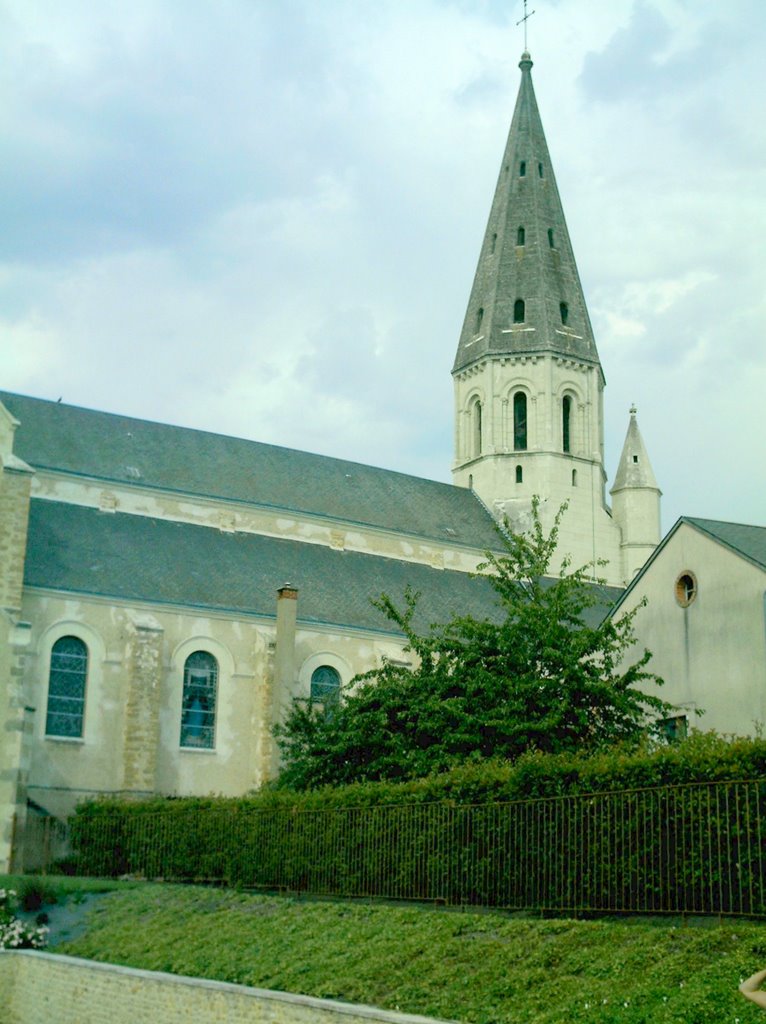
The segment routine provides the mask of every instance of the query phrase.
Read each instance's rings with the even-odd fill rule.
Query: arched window
[[[569,310],[567,302],[560,302],[560,313],[562,325],[568,325],[568,320]]]
[[[527,450],[527,398],[525,393],[521,392],[517,392],[514,396],[513,403],[514,435],[514,450]]]
[[[577,470],[573,468],[572,473],[572,486],[575,487],[577,486]]]
[[[196,651],[187,658],[184,667],[180,745],[184,747],[207,749],[213,749],[215,744],[215,721],[217,697],[218,663],[214,656],[205,651]]]
[[[521,161],[519,165],[519,176],[522,177],[526,176],[526,161]]]
[[[572,401],[570,396],[565,395],[562,404],[562,445],[564,453],[570,453],[571,449],[571,413]]]
[[[519,226],[517,230],[517,246],[525,246],[525,230],[523,226]]]
[[[517,465],[515,469],[515,479],[517,484],[523,483],[523,469],[521,465]]]
[[[310,690],[311,701],[323,704],[325,707],[337,703],[340,693],[341,681],[340,676],[336,669],[328,665],[322,665],[314,670],[311,677]]]
[[[475,332],[478,333],[480,329],[483,320],[484,312],[484,308],[479,308],[477,312],[476,319]]]
[[[514,305],[514,323],[523,323],[525,320],[525,304],[523,299],[516,299]]]
[[[471,406],[471,457],[478,457],[482,451],[482,408],[480,400],[476,399]]]
[[[548,238],[549,246],[552,250],[554,247],[554,233],[552,228],[549,228],[547,232]]]
[[[51,650],[46,725],[46,735],[71,738],[82,737],[83,729],[88,653],[85,643],[75,636],[64,636],[56,641]]]
[[[491,244],[490,254],[494,254],[496,249],[497,233],[493,233],[492,237]]]
[[[543,165],[540,161],[538,164],[538,173],[541,180],[544,176],[544,169]]]

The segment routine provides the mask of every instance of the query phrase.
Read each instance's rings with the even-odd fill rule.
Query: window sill
[[[83,737],[69,737],[44,734],[44,740],[59,743],[69,744],[84,745],[85,741]]]
[[[216,748],[195,747],[179,746],[179,750],[181,753],[202,754],[213,755],[217,753]]]

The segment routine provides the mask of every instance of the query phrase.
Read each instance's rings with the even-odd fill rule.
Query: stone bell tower
[[[604,378],[532,84],[532,60],[526,51],[520,60],[521,82],[454,364],[455,418],[454,483],[472,488],[498,519],[507,518],[514,529],[523,530],[529,523],[532,496],[543,498],[542,517],[547,527],[563,501],[570,503],[560,533],[559,554],[569,554],[577,565],[606,558],[610,565],[598,572],[617,585],[625,580],[620,527],[612,519],[605,497],[603,402]]]

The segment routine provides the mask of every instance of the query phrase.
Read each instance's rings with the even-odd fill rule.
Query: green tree
[[[597,625],[587,625],[585,614],[597,601],[587,567],[572,570],[565,559],[559,579],[547,576],[555,552],[563,505],[549,534],[542,529],[537,498],[533,503],[533,526],[529,535],[503,533],[504,554],[487,553],[478,573],[487,576],[497,595],[497,616],[480,620],[463,615],[420,636],[411,626],[418,596],[408,590],[402,610],[385,594],[375,603],[406,637],[414,667],[390,662],[355,679],[357,685],[343,702],[329,712],[310,704],[295,704],[276,734],[285,762],[280,784],[300,789],[365,780],[406,779],[443,771],[463,761],[497,757],[514,759],[528,749],[552,752],[594,750],[641,737],[650,718],[668,714],[672,707],[654,695],[641,692],[639,683],[662,681],[646,668],[651,655],[647,650],[626,668],[624,658],[635,641],[632,622],[638,609],[615,621],[608,618]]]

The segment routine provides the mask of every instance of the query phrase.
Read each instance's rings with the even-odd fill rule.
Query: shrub
[[[18,899],[23,909],[28,912],[38,911],[45,904],[55,904],[58,900],[57,892],[50,882],[40,877],[33,876],[23,879],[18,889]]]
[[[43,926],[31,926],[19,920],[15,915],[17,904],[17,892],[3,887],[0,891],[0,949],[20,949],[27,948],[36,949],[43,948],[47,942],[48,929]]]

